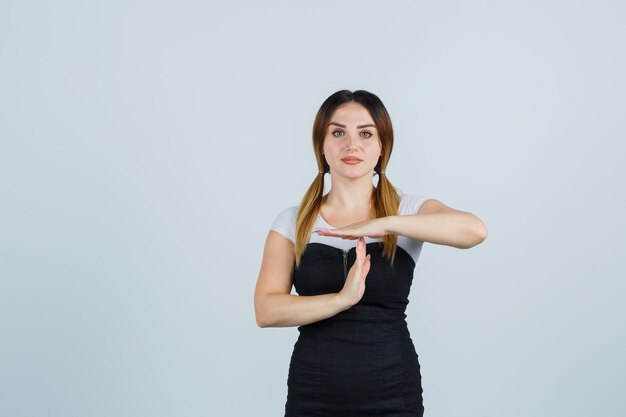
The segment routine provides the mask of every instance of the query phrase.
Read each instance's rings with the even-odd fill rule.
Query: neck
[[[373,176],[367,175],[357,179],[335,178],[331,174],[332,185],[328,194],[324,196],[323,201],[326,205],[348,211],[361,209],[364,207],[369,207],[374,189],[373,182]]]

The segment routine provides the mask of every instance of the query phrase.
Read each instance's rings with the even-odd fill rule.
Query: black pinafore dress
[[[355,417],[359,416],[398,417],[422,417],[424,412],[420,368],[418,357],[407,327],[405,313],[416,261],[398,245],[393,266],[382,256],[383,241],[367,243],[366,253],[371,254],[371,267],[365,282],[365,292],[358,304],[329,318],[298,327],[299,335],[294,347],[289,367],[287,400],[285,406],[285,417]],[[308,244],[299,267],[294,270],[294,285],[298,294],[306,296],[340,292],[348,272],[356,258],[356,247],[346,250],[314,241]]]

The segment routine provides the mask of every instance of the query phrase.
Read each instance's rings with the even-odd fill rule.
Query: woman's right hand
[[[366,255],[366,245],[364,237],[359,237],[356,248],[356,258],[354,263],[347,275],[343,288],[338,294],[345,302],[350,307],[358,303],[361,299],[365,290],[365,280],[370,269],[371,262],[370,255]]]

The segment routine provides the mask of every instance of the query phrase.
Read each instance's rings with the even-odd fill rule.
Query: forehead
[[[346,103],[338,107],[333,114],[330,121],[333,122],[337,122],[348,126],[348,127],[365,124],[373,124],[374,122],[367,109],[359,103],[349,102],[351,103]]]

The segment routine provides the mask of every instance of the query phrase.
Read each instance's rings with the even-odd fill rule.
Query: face
[[[350,102],[342,105],[335,110],[325,136],[323,146],[324,157],[330,168],[332,174],[354,179],[367,175],[372,175],[381,154],[382,144],[373,120],[365,107],[355,102]]]

